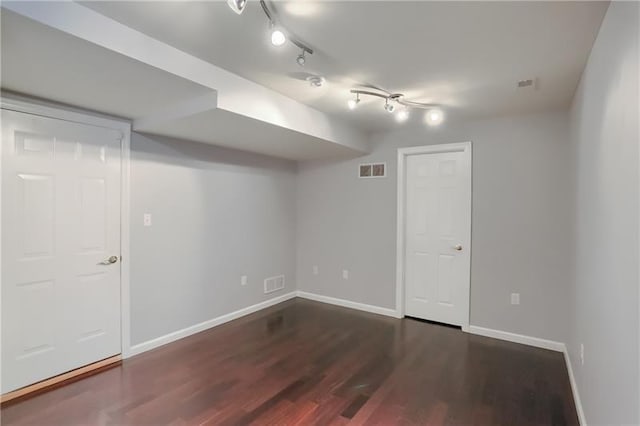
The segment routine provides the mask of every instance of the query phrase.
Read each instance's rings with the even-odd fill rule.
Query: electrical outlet
[[[143,223],[145,227],[148,227],[152,225],[152,217],[150,213],[145,213],[143,216]]]
[[[580,346],[580,357],[581,365],[584,365],[584,344],[581,343]]]
[[[345,269],[345,270],[342,271],[342,277],[344,280],[348,280],[349,278],[349,271]]]
[[[313,276],[314,275],[318,275],[319,273],[319,269],[317,265],[314,265],[312,269]]]
[[[520,294],[518,293],[512,293],[511,296],[511,304],[514,305],[519,305],[520,303]]]
[[[245,275],[241,276],[241,278],[240,282],[242,286],[243,286],[247,285],[248,281],[247,277],[248,276]]]

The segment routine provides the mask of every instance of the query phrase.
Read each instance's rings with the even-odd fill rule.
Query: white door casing
[[[449,144],[400,149],[398,153],[398,270],[397,309],[400,314],[460,326],[467,330],[469,323],[471,236],[471,142],[457,144]]]
[[[120,260],[104,263],[110,256],[121,256],[120,228],[121,206],[121,131],[2,109],[2,393],[7,392],[120,353],[121,349],[121,301]]]

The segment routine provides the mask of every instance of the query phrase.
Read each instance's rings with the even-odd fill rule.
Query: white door
[[[468,323],[468,313],[470,274],[471,179],[470,145],[463,144],[463,148],[448,152],[439,151],[405,156],[405,228],[404,243],[405,315],[460,326]],[[440,150],[447,149],[439,146]]]
[[[2,110],[2,161],[1,165],[2,245],[2,394],[120,353],[120,196],[121,136],[119,131],[6,110]]]

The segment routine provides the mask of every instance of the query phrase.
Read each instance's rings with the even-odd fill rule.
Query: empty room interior
[[[372,1],[290,0],[150,1],[1,1],[1,74],[0,216],[1,302],[0,423],[15,425],[640,425],[640,1]]]

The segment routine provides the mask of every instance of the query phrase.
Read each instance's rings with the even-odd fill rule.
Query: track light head
[[[394,109],[395,111],[395,106],[391,103],[389,103],[389,99],[387,98],[385,102],[384,109],[389,113],[393,113]]]
[[[306,51],[305,50],[301,50],[303,51],[297,56],[296,61],[298,65],[303,67],[304,66],[306,62],[306,58],[305,55]]]
[[[356,94],[356,98],[354,99],[350,99],[347,103],[350,110],[351,110],[355,109],[358,105],[360,101],[359,94]]]
[[[242,13],[246,6],[248,0],[227,0],[228,5],[235,13],[239,15],[242,14]]]
[[[275,47],[282,46],[286,41],[286,37],[283,31],[274,25],[272,23],[271,36],[271,41],[272,45],[277,46]]]

